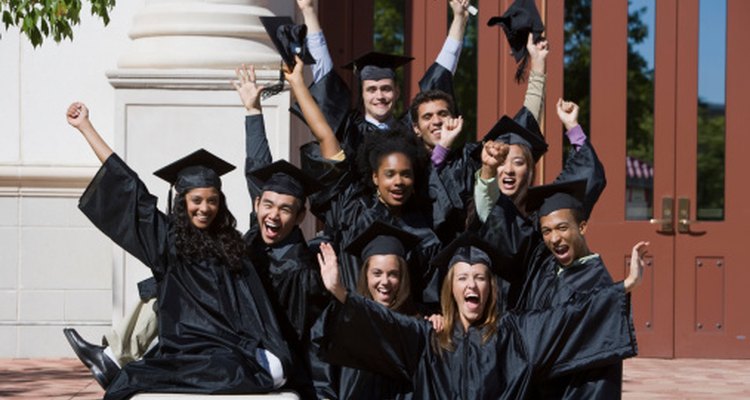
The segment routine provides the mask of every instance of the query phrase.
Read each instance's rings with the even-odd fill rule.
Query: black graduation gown
[[[259,362],[256,353],[260,349],[268,350],[281,360],[285,372],[290,370],[291,360],[289,349],[283,339],[268,298],[252,265],[245,261],[241,273],[232,273],[217,259],[184,261],[177,257],[172,226],[168,217],[157,209],[157,199],[149,193],[136,174],[115,154],[108,158],[81,197],[79,207],[96,226],[116,243],[151,269],[158,284],[158,301],[159,343],[155,351],[144,359],[126,364],[106,391],[105,399],[124,399],[141,392],[224,393],[262,393],[274,390],[272,377]]]
[[[417,201],[413,198],[405,205],[400,217],[396,217],[373,195],[368,194],[360,182],[352,182],[352,173],[345,161],[339,162],[323,159],[320,155],[317,143],[313,142],[302,146],[301,153],[303,170],[320,181],[324,189],[310,196],[311,211],[325,223],[325,234],[333,241],[340,265],[342,282],[348,289],[355,290],[362,262],[358,257],[350,254],[344,250],[357,236],[363,232],[376,220],[384,221],[415,235],[421,239],[417,246],[409,251],[406,258],[409,268],[411,283],[411,297],[417,303],[437,305],[439,301],[439,278],[436,270],[429,262],[442,246],[433,230],[429,218],[425,216],[417,206]]]
[[[445,246],[466,230],[468,213],[474,208],[473,201],[473,196],[475,173],[481,166],[481,150],[482,144],[478,142],[465,143],[462,148],[453,150],[449,153],[441,168],[436,168],[430,162],[429,175],[429,196],[432,202],[432,217],[434,230]]]
[[[498,274],[509,284],[505,298],[508,308],[524,310],[552,307],[568,301],[574,292],[585,291],[610,285],[613,280],[599,257],[582,265],[572,266],[558,275],[558,264],[553,256],[547,249],[537,229],[538,216],[523,217],[509,198],[501,194],[489,217],[480,230],[480,235],[495,247],[504,259],[496,264]],[[570,399],[587,398],[617,399],[621,397],[622,383],[622,362],[617,362],[610,365],[585,371],[538,386],[530,398]],[[571,155],[556,182],[571,181],[584,178],[589,178],[584,202],[585,214],[589,214],[605,185],[604,170],[588,140],[579,150]]]
[[[578,299],[559,308],[506,314],[498,322],[497,333],[483,344],[481,331],[471,326],[466,333],[459,324],[453,332],[454,351],[440,350],[431,323],[399,314],[351,292],[345,304],[333,302],[320,318],[324,328],[312,338],[320,345],[322,357],[333,363],[356,368],[365,368],[385,376],[413,383],[413,399],[520,399],[526,397],[531,387],[541,381],[636,355],[635,333],[630,314],[629,298],[618,284]],[[372,393],[361,398],[381,398],[380,387],[372,386],[360,393]]]
[[[317,258],[306,242],[301,230],[296,226],[285,240],[273,246],[266,245],[261,238],[255,211],[250,214],[250,228],[244,237],[250,248],[250,257],[267,293],[280,325],[283,336],[295,355],[295,370],[287,385],[297,391],[305,398],[315,396],[310,369],[315,367],[316,360],[309,360],[309,331],[315,321],[329,302],[330,297],[321,280]],[[246,182],[252,200],[261,195],[261,189],[250,172],[270,164],[272,160],[268,144],[262,115],[252,115],[245,118],[246,151],[245,170]]]

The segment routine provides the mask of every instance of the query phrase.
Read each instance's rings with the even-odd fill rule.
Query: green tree
[[[724,216],[725,170],[725,109],[724,104],[714,105],[699,100],[698,106],[697,183],[697,217],[702,220],[723,220]]]
[[[0,0],[0,15],[7,31],[10,26],[18,27],[23,34],[27,36],[34,47],[41,45],[46,37],[50,37],[57,42],[66,38],[72,41],[73,37],[72,26],[80,23],[80,14],[83,3],[79,0]],[[90,11],[92,15],[100,17],[106,26],[110,22],[109,11],[115,6],[115,0],[90,0],[91,6]]]

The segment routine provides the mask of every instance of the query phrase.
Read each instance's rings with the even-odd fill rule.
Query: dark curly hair
[[[196,228],[190,221],[187,211],[185,195],[188,191],[175,195],[172,217],[174,225],[175,241],[178,257],[184,260],[200,260],[215,257],[225,262],[229,271],[238,272],[242,269],[242,259],[246,253],[246,245],[236,227],[236,219],[227,208],[226,199],[223,192],[219,191],[220,199],[219,209],[215,218],[209,227],[204,230]]]
[[[404,128],[399,127],[386,131],[373,133],[366,136],[364,143],[360,146],[357,158],[358,168],[364,187],[370,192],[374,194],[377,189],[372,181],[373,172],[376,172],[383,158],[395,153],[402,153],[411,161],[414,174],[414,195],[421,200],[426,199],[428,186],[427,175],[427,169],[429,158],[425,149],[416,136]],[[413,200],[408,203],[414,204]]]

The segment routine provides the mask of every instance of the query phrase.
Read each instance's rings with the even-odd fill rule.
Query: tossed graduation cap
[[[458,262],[466,262],[470,264],[484,264],[491,268],[493,267],[492,262],[493,259],[499,259],[497,252],[492,246],[482,239],[475,232],[467,231],[460,235],[450,243],[431,260],[431,264],[439,270],[441,277],[445,277],[452,266]]]
[[[371,225],[348,245],[345,250],[350,253],[359,256],[364,260],[374,255],[397,255],[405,259],[407,253],[418,244],[422,239],[412,234],[390,224],[380,221],[376,221]]]
[[[556,183],[532,187],[528,189],[526,204],[526,210],[530,213],[536,211],[539,217],[545,216],[555,211],[562,209],[572,209],[583,210],[583,205],[587,181],[586,179],[568,182]]]
[[[268,165],[249,172],[258,183],[262,191],[272,191],[281,194],[290,195],[295,197],[304,201],[307,196],[322,189],[322,185],[315,179],[310,176],[294,165],[284,160],[280,160]]]
[[[533,39],[535,43],[541,39],[544,26],[534,0],[517,0],[512,3],[503,15],[490,18],[486,25],[491,26],[499,24],[504,31],[514,57],[517,63],[521,62],[516,73],[516,80],[520,81],[523,77],[527,62],[528,56],[528,52],[526,48],[529,33],[533,33]]]
[[[415,58],[405,56],[376,52],[369,52],[355,59],[344,66],[344,68],[353,70],[355,75],[361,80],[370,80],[395,79],[395,69],[401,67]]]
[[[494,140],[503,142],[509,144],[518,144],[527,146],[531,151],[534,161],[538,161],[547,150],[548,146],[544,138],[538,130],[538,125],[536,132],[531,131],[508,116],[503,116],[490,130],[485,136],[484,141]]]
[[[172,199],[171,190],[172,186],[181,195],[187,190],[194,188],[211,187],[221,190],[222,183],[220,177],[225,174],[235,169],[235,166],[227,162],[206,150],[202,148],[171,163],[154,172],[154,175],[170,183],[170,193],[168,199],[168,210],[171,210],[171,203]]]
[[[307,32],[307,27],[303,24],[301,25],[295,24],[291,18],[287,16],[275,16],[271,17],[261,16],[260,19],[273,43],[285,63],[292,69],[296,64],[294,56],[297,55],[303,60],[304,64],[314,64],[315,61],[305,45],[305,39]]]

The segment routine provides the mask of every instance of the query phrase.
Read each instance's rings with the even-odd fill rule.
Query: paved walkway
[[[637,358],[625,361],[623,399],[750,399],[750,360],[668,360]],[[104,393],[87,371],[77,359],[0,359],[0,399],[74,399],[79,400],[100,399]]]

